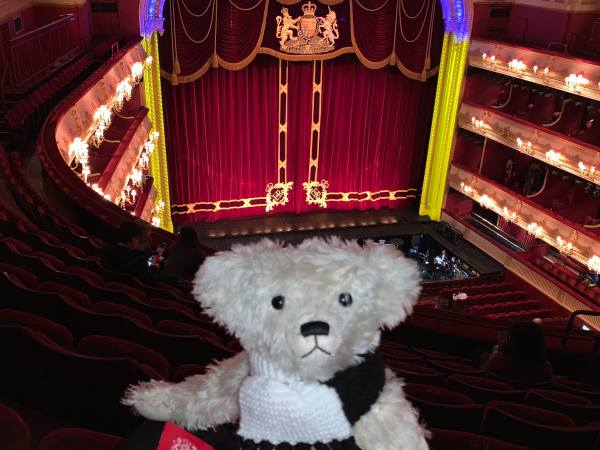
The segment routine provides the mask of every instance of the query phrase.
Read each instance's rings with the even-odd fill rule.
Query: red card
[[[214,450],[214,448],[192,434],[172,423],[167,422],[164,427],[157,450]]]

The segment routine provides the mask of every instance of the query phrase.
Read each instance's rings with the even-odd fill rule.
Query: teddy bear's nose
[[[327,323],[319,321],[315,321],[311,322],[308,322],[300,326],[301,334],[305,337],[316,335],[329,335],[329,326]]]

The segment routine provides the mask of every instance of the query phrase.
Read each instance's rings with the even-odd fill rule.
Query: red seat
[[[490,402],[486,407],[482,421],[481,430],[483,434],[528,447],[532,450],[595,449],[600,429],[588,427],[576,427],[572,419],[564,414],[526,405],[501,402]]]
[[[482,404],[495,400],[501,400],[511,402],[518,402],[522,401],[525,395],[525,391],[516,390],[510,384],[482,377],[459,374],[455,374],[448,377],[447,382],[447,387],[456,392],[460,392],[467,395],[476,402]]]
[[[86,281],[91,282],[99,286],[104,286],[104,279],[98,274],[90,270],[81,267],[75,266],[71,266],[66,269],[66,273],[71,273],[77,275],[81,277]]]
[[[96,358],[79,355],[56,345],[42,334],[27,328],[7,327],[0,327],[0,341],[11,343],[0,347],[0,359],[4,367],[11,370],[0,370],[0,397],[12,401],[17,401],[52,417],[64,419],[83,427],[102,425],[103,429],[116,433],[130,433],[131,427],[139,423],[139,419],[132,416],[128,408],[120,405],[120,399],[128,386],[149,379],[142,370],[128,358]]]
[[[66,428],[53,431],[44,437],[38,446],[36,450],[118,450],[125,440],[123,438],[103,433],[77,428]]]
[[[194,312],[191,308],[176,301],[166,299],[158,298],[151,298],[150,304],[162,307],[169,308],[176,310],[187,316],[192,317],[190,318],[195,318],[196,316]]]
[[[594,421],[600,421],[600,406],[594,406],[592,401],[582,396],[551,390],[540,390],[530,390],[527,394],[526,399],[527,403],[538,407],[560,412],[566,414],[570,417],[579,425],[584,425]]]
[[[151,367],[155,371],[165,380],[169,379],[170,372],[168,361],[159,353],[143,345],[122,339],[106,336],[92,335],[82,339],[76,348],[77,352],[87,356],[102,357],[127,357],[138,363],[139,365]]]
[[[135,320],[141,323],[150,327],[152,326],[152,321],[150,317],[146,314],[130,306],[113,303],[104,301],[100,301],[95,304],[93,310],[100,313],[111,314],[117,314],[129,319]]]
[[[210,330],[197,326],[185,323],[168,320],[162,320],[155,326],[156,330],[161,331],[165,333],[179,335],[196,335],[218,343],[221,341],[217,334]]]
[[[445,378],[445,374],[431,368],[408,362],[389,360],[385,361],[389,366],[399,377],[410,383],[420,383],[436,385],[441,385],[444,378]]]
[[[39,285],[39,290],[45,292],[54,293],[66,296],[75,301],[81,306],[85,308],[92,309],[92,302],[88,296],[84,293],[68,286],[59,283],[51,282],[44,282]]]
[[[416,353],[421,355],[428,359],[445,360],[459,360],[460,358],[454,355],[451,355],[443,352],[422,348],[413,348],[412,350]]]
[[[430,426],[455,430],[472,431],[477,431],[480,423],[483,407],[474,403],[470,398],[465,395],[434,386],[415,384],[407,384],[404,389],[408,398],[411,402],[419,411],[422,419]]]
[[[524,450],[528,450],[527,447],[523,447],[518,445],[508,443],[500,440],[477,434],[459,431],[454,431],[434,428],[430,430],[432,434],[431,445],[436,450]]]
[[[116,282],[111,281],[106,283],[105,284],[105,288],[124,292],[133,298],[137,301],[143,303],[147,303],[148,299],[145,293],[140,290],[124,284]]]
[[[0,272],[5,272],[11,274],[15,276],[23,283],[28,286],[35,288],[39,282],[37,277],[28,271],[20,267],[9,264],[4,263],[0,263]]]
[[[31,450],[30,441],[30,432],[27,425],[17,412],[7,406],[0,404],[0,443],[2,444],[2,448],[8,450]]]
[[[436,369],[440,372],[450,374],[454,373],[467,374],[473,375],[482,373],[481,370],[472,366],[458,361],[448,360],[428,360],[428,365]]]
[[[596,404],[600,404],[600,387],[584,383],[574,381],[560,380],[553,388],[559,390],[588,398]]]
[[[71,349],[73,345],[74,339],[69,330],[64,326],[37,315],[11,309],[0,309],[0,326],[19,326],[31,328],[32,330],[43,333],[47,337],[55,343],[64,348]]]
[[[206,366],[199,365],[195,364],[183,364],[176,369],[172,378],[172,381],[176,383],[184,380],[189,377],[194,375],[203,374],[206,370]]]

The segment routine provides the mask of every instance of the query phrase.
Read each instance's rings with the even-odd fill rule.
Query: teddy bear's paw
[[[130,386],[121,402],[125,405],[133,407],[140,415],[148,419],[158,421],[170,421],[173,410],[173,405],[170,393],[172,384],[161,381],[150,381],[134,386]]]

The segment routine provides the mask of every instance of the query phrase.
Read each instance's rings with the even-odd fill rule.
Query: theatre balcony
[[[575,94],[589,99],[600,100],[600,65],[596,62],[577,58],[561,53],[546,50],[529,48],[495,40],[473,39],[470,48],[468,62],[471,67],[476,67],[551,88]]]

